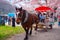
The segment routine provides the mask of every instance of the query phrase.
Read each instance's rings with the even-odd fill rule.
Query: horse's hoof
[[[28,40],[28,37],[25,37],[24,40]]]
[[[33,34],[28,34],[31,36]]]
[[[32,35],[32,33],[29,33],[29,35]]]
[[[48,30],[45,30],[45,32],[48,32]]]
[[[43,30],[46,32],[48,32],[48,30]]]
[[[49,28],[52,29],[52,28],[53,27]]]
[[[52,29],[51,27],[50,29]]]
[[[24,40],[28,40],[28,38],[24,38]]]

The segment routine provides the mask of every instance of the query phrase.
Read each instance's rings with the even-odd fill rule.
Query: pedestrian
[[[2,19],[2,25],[5,25],[5,22],[3,16]]]
[[[9,22],[12,22],[12,27],[15,27],[15,20],[16,14],[14,12],[10,12],[8,15],[8,18],[12,20]]]
[[[58,18],[58,26],[60,26],[60,13],[59,11]]]
[[[50,28],[51,30],[54,24],[54,20],[53,17],[49,17],[49,19],[50,25],[49,23]]]
[[[40,20],[39,14],[41,17],[41,12],[36,13],[39,15],[37,15],[39,19]]]
[[[59,27],[60,25],[60,20],[59,18],[58,25]]]
[[[15,27],[15,18],[13,16],[12,21],[12,27]]]
[[[47,30],[49,26],[49,17],[46,17],[45,19],[45,23],[46,27],[45,29],[47,32]]]
[[[15,19],[16,15],[13,11],[12,16],[12,27],[15,27]]]

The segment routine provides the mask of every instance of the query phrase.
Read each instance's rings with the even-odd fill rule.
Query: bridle
[[[17,13],[17,18],[22,18],[23,16],[23,11],[19,11],[18,15]]]

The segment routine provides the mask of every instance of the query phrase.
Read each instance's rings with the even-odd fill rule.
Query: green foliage
[[[21,27],[17,27],[5,26],[0,26],[0,40],[4,40],[9,37],[15,34],[21,33],[24,32],[23,28]]]

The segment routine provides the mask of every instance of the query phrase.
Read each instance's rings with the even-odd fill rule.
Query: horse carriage
[[[17,8],[15,9],[19,12],[17,16],[16,22],[18,25],[21,21],[21,24],[24,29],[26,33],[26,35],[24,39],[24,40],[28,40],[28,34],[30,34],[31,36],[33,27],[32,25],[35,23],[36,26],[34,27],[36,32],[38,28],[42,29],[44,28],[45,31],[46,29],[46,25],[42,23],[39,23],[39,19],[37,15],[36,14],[32,14],[23,9],[22,10],[22,6],[21,8]],[[40,27],[38,27],[38,26],[39,26]],[[29,30],[30,30],[30,31],[29,32]]]
[[[39,26],[37,26],[37,30],[38,30],[42,31],[43,29],[46,33],[48,29],[52,29],[48,26],[47,28],[46,25],[47,24],[39,22],[37,25]],[[31,25],[33,26],[34,29],[36,26],[36,24]]]

